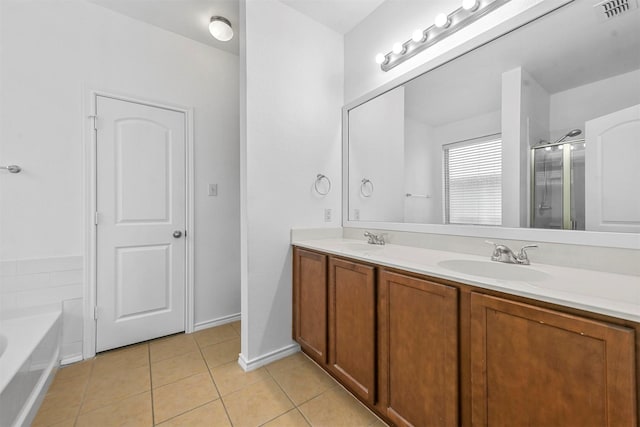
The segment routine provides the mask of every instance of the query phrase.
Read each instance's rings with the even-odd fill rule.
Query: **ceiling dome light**
[[[436,16],[435,21],[435,23],[434,21],[436,27],[441,28],[447,28],[450,24],[451,22],[449,18],[446,14],[442,13],[441,13]]]
[[[210,21],[209,27],[209,31],[213,37],[220,41],[226,42],[232,39],[234,34],[231,24],[229,20],[221,16],[213,16]]]
[[[424,32],[421,30],[415,30],[412,35],[412,40],[415,42],[421,42],[425,40]]]
[[[462,8],[465,10],[472,11],[472,12],[478,9],[479,5],[479,4],[478,0],[463,0],[462,3]]]
[[[392,48],[393,53],[397,54],[401,54],[404,50],[404,48],[402,44],[400,43],[395,43],[393,46],[393,50]]]
[[[386,61],[386,57],[384,54],[380,53],[378,53],[375,58],[376,63],[378,64],[382,64]]]

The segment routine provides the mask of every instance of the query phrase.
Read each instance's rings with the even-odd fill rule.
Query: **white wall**
[[[585,122],[590,120],[640,103],[640,69],[630,72],[560,92],[552,94],[550,98],[550,118],[551,140],[556,140],[572,129],[577,128],[585,132]]]
[[[521,157],[521,134],[522,130],[521,121],[521,114],[523,98],[522,89],[522,80],[523,72],[521,67],[517,67],[502,74],[502,111],[502,175],[511,179],[502,179],[502,225],[508,227],[520,227],[520,203],[521,188],[520,177],[522,172]]]
[[[522,93],[520,117],[520,178],[519,223],[521,227],[529,227],[531,222],[530,208],[531,202],[530,190],[531,186],[531,173],[530,169],[531,159],[530,147],[536,145],[541,140],[548,140],[549,136],[550,98],[549,93],[523,68],[522,73]]]
[[[501,133],[501,110],[491,112],[434,127],[434,138],[441,151],[443,145],[454,143],[490,135]]]
[[[439,169],[437,165],[442,157],[432,154],[433,138],[433,132],[431,126],[406,116],[404,132],[405,137],[404,158],[405,169],[404,174],[405,193],[411,193],[413,197],[405,197],[404,204],[404,222],[419,223],[442,223],[442,217],[437,188],[442,185],[438,177]]]
[[[354,220],[403,222],[404,218],[404,183],[405,167],[404,108],[405,104],[404,87],[399,87],[351,110],[349,115],[349,217]],[[371,182],[363,185],[363,179],[367,179]]]
[[[341,150],[341,107],[343,103],[343,40],[341,36],[276,0],[242,0],[240,10],[245,34],[241,34],[241,54],[242,60],[241,99],[243,193],[242,208],[242,352],[239,361],[251,369],[265,362],[269,353],[291,351],[297,347],[291,339],[291,271],[290,228],[297,226],[340,226]],[[313,184],[318,173],[323,173],[331,179],[333,186],[329,195],[321,197],[314,193]],[[324,208],[333,209],[332,222],[324,222]]]
[[[195,243],[196,247],[195,308],[196,324],[239,313],[240,308],[239,271],[239,236],[238,57],[129,18],[84,1],[32,1],[2,0],[0,30],[2,47],[0,69],[0,163],[16,163],[25,169],[17,176],[0,172],[0,260],[29,259],[83,255],[83,186],[84,102],[90,89],[103,90],[147,100],[176,104],[194,108],[195,138]],[[207,183],[219,183],[218,198],[207,196]]]
[[[502,190],[503,208],[502,225],[510,227],[529,227],[529,195],[530,181],[529,172],[530,152],[529,148],[542,140],[548,140],[549,132],[549,123],[550,101],[549,95],[543,87],[522,67],[518,67],[503,73],[502,78],[502,143],[503,151],[502,172],[504,177],[511,177],[503,180]]]

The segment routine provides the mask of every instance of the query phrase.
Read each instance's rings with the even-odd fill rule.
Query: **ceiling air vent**
[[[638,0],[606,0],[598,3],[594,5],[594,7],[600,20],[602,21],[619,16],[633,9],[638,9]]]

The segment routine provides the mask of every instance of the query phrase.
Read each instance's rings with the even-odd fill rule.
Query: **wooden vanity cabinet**
[[[300,345],[306,354],[322,365],[327,362],[327,305],[328,301],[327,284],[327,256],[322,254],[294,247],[293,276],[293,337]]]
[[[397,426],[458,426],[458,292],[457,288],[381,269],[378,280],[379,350],[378,366],[380,406],[388,418]]]
[[[634,330],[620,326],[588,319],[552,310],[477,293],[471,293],[471,402],[473,426],[604,426],[617,427],[637,425],[635,355]]]
[[[328,281],[329,287],[329,351],[328,370],[355,394],[371,405],[375,404],[376,362],[376,308],[375,267],[351,261],[330,257]]]
[[[640,330],[640,324],[448,281],[332,256],[296,247],[294,251],[293,316],[293,336],[305,353],[330,373],[364,403],[391,424],[399,426],[588,426],[629,427],[638,425],[638,374],[640,368],[640,343],[636,337]]]

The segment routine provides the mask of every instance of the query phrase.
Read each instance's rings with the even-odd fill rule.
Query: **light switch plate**
[[[217,196],[218,194],[218,185],[216,184],[209,184],[208,187],[208,195],[211,196]]]

